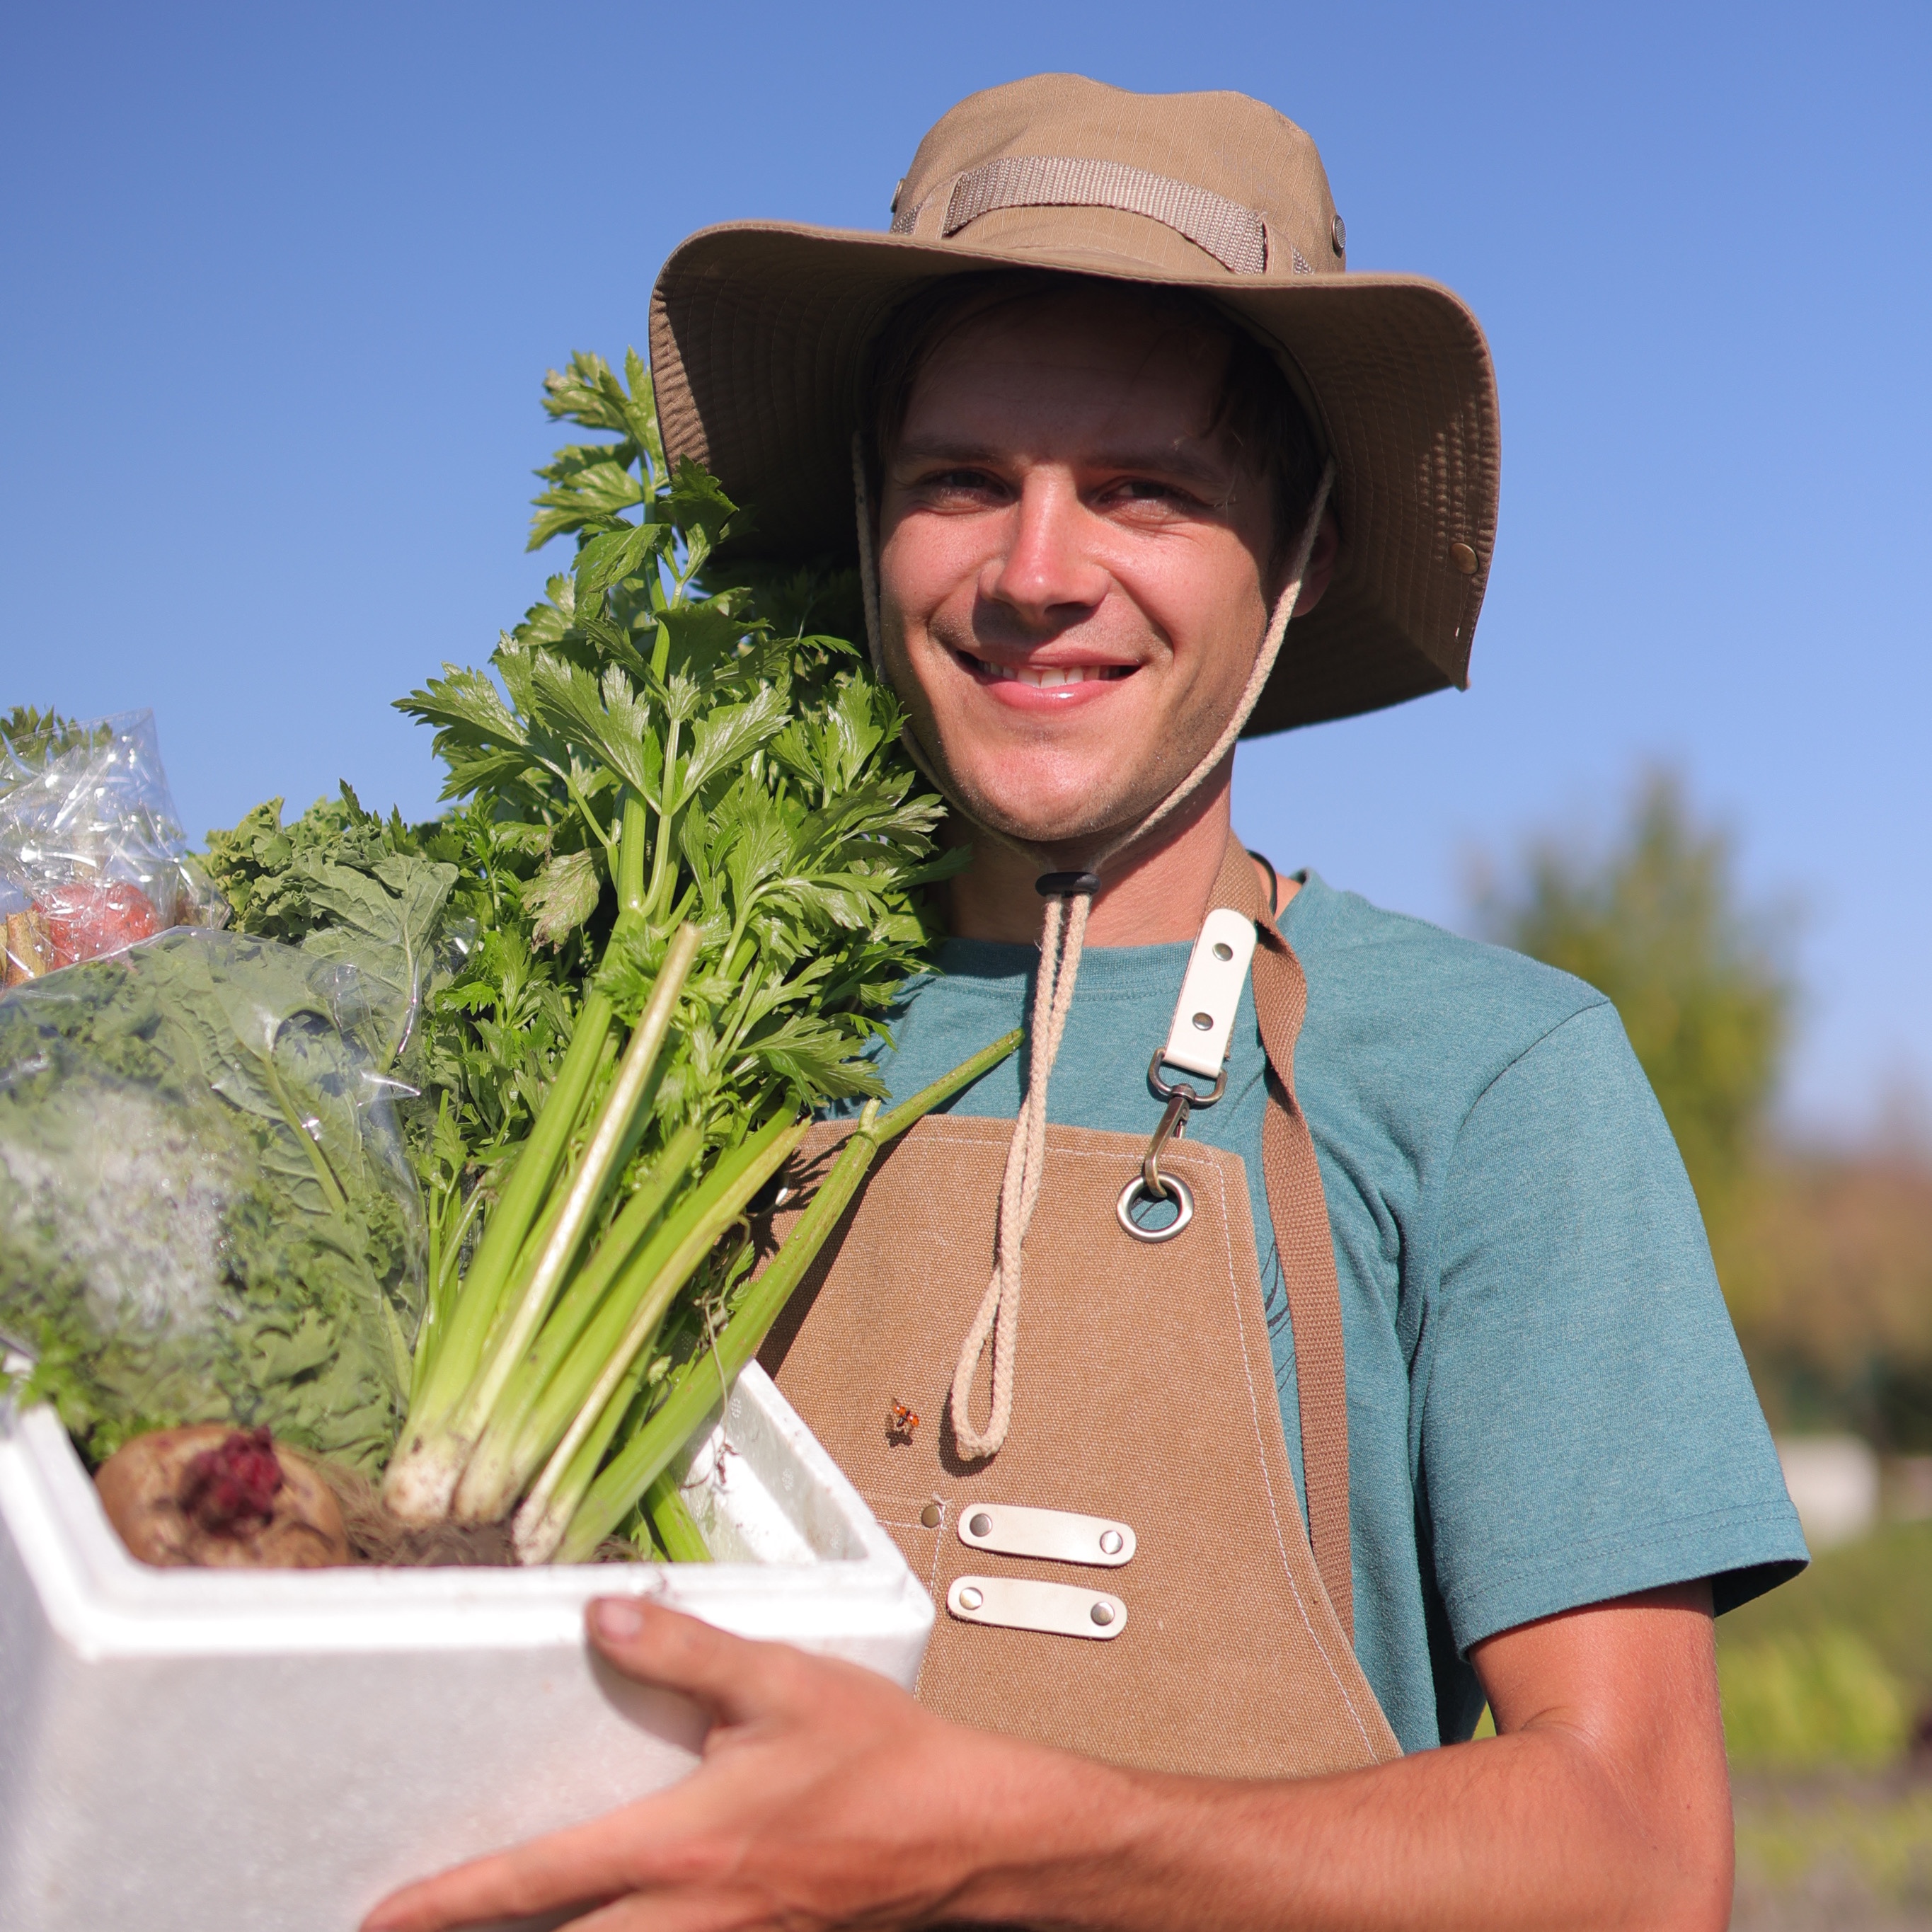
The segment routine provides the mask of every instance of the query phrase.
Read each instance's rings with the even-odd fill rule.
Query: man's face
[[[944,337],[920,369],[897,445],[886,456],[879,556],[883,638],[889,669],[949,788],[972,819],[1039,844],[1079,843],[1130,824],[1160,802],[1210,747],[1237,705],[1270,614],[1272,509],[1265,478],[1215,424],[1227,347],[1104,295],[1084,292],[988,310]]]

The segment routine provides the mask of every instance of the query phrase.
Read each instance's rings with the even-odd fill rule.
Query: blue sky
[[[667,250],[696,226],[748,214],[875,226],[922,130],[960,94],[1028,72],[1068,68],[1138,88],[1238,88],[1270,100],[1316,135],[1349,230],[1351,266],[1427,272],[1458,287],[1486,322],[1498,364],[1506,454],[1502,530],[1468,692],[1244,749],[1237,782],[1239,823],[1276,856],[1424,916],[1464,923],[1469,855],[1508,853],[1532,830],[1606,824],[1646,759],[1678,763],[1701,808],[1734,826],[1753,890],[1789,904],[1807,998],[1786,1107],[1807,1127],[1856,1132],[1889,1090],[1932,1079],[1928,529],[1932,514],[1930,10],[1918,7],[1088,4],[1061,0],[947,8],[451,4],[110,6],[70,0],[0,17],[0,705],[28,700],[87,714],[152,704],[183,815],[197,832],[276,792],[302,803],[347,776],[368,800],[427,812],[436,784],[425,740],[386,705],[445,658],[476,662],[536,591],[547,563],[523,554],[530,469],[550,448],[537,385],[570,350],[641,342],[650,284]]]

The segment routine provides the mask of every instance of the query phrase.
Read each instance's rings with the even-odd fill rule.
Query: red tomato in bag
[[[114,953],[154,934],[160,928],[159,916],[153,904],[136,885],[117,880],[104,884],[78,882],[46,889],[34,908],[43,922],[51,954],[50,970]]]

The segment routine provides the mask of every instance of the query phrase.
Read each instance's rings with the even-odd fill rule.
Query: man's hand
[[[1568,1613],[1490,1639],[1473,1655],[1498,1719],[1497,1739],[1421,1753],[1382,1768],[1297,1782],[1246,1783],[1132,1773],[941,1721],[873,1673],[773,1644],[748,1643],[666,1610],[626,1599],[592,1606],[591,1640],[620,1670],[694,1697],[714,1718],[700,1767],[684,1782],[592,1822],[464,1867],[392,1896],[367,1919],[363,1932],[426,1932],[560,1910],[581,1910],[578,1932],[804,1932],[838,1924],[896,1928],[956,1920],[1148,1932],[1428,1928],[1484,1932],[1630,1927],[1650,1932],[1721,1932],[1729,1918],[1732,1840],[1707,1586],[1696,1584]]]
[[[784,1926],[790,1932],[832,1924],[909,1925],[940,1913],[974,1862],[988,1780],[997,1786],[1006,1763],[1048,1754],[944,1723],[877,1673],[780,1645],[737,1640],[695,1619],[636,1599],[607,1599],[592,1606],[587,1621],[592,1643],[619,1670],[639,1681],[687,1694],[712,1718],[700,1769],[681,1783],[589,1823],[465,1865],[391,1896],[364,1922],[363,1932],[425,1932],[572,1907],[590,1909],[585,1932]]]

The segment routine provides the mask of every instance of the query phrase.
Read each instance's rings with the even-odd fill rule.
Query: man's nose
[[[1112,579],[1092,548],[1092,522],[1070,478],[1042,470],[1026,476],[1009,518],[1004,550],[990,560],[980,584],[984,594],[1010,608],[1030,626],[1057,626],[1078,612],[1092,609],[1105,599]]]

